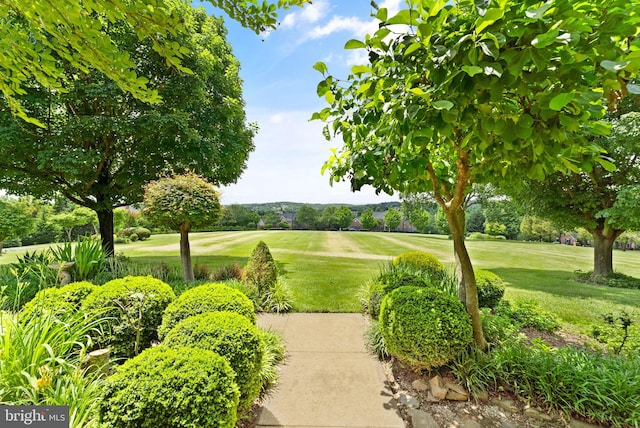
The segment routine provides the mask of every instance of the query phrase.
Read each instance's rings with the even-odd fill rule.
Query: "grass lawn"
[[[325,312],[356,312],[360,310],[356,294],[361,284],[376,276],[380,266],[402,252],[416,250],[431,252],[440,258],[448,267],[453,268],[453,255],[452,242],[443,236],[383,233],[305,231],[249,231],[241,232],[191,233],[190,240],[194,263],[209,265],[212,269],[235,262],[243,266],[258,241],[263,240],[269,247],[281,271],[294,293],[296,311]],[[637,321],[640,317],[640,290],[615,289],[582,284],[572,281],[574,270],[591,270],[594,249],[551,244],[504,241],[467,241],[474,267],[490,270],[501,276],[507,283],[506,298],[511,299],[534,299],[545,309],[558,314],[565,323],[584,329],[597,322],[600,314],[625,310],[634,316]],[[179,238],[177,234],[153,235],[148,241],[116,245],[116,251],[142,263],[164,263],[179,266]],[[615,251],[614,266],[617,271],[640,278],[640,251]],[[15,261],[16,252],[10,252],[0,257],[0,264]]]

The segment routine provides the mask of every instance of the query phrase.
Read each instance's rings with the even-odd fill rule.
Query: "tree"
[[[364,230],[372,230],[376,228],[379,224],[378,220],[373,217],[374,210],[370,208],[362,212],[360,216],[360,221],[361,225]]]
[[[524,216],[521,223],[520,230],[524,240],[530,240],[534,239],[541,242],[551,242],[560,235],[554,226],[551,221],[534,216]]]
[[[485,222],[486,220],[481,208],[479,205],[475,205],[466,210],[466,219],[465,230],[467,233],[478,232],[483,232],[485,229]]]
[[[2,244],[4,240],[9,239],[16,238],[29,233],[33,230],[35,219],[34,215],[35,211],[31,205],[25,200],[15,200],[4,198],[0,198],[0,256],[2,252]]]
[[[184,55],[183,64],[193,70],[193,75],[177,71],[167,65],[164,57],[154,51],[150,41],[140,42],[135,32],[124,23],[116,22],[109,25],[109,34],[135,63],[137,72],[151,78],[149,86],[155,88],[165,101],[161,105],[151,105],[141,102],[122,90],[105,75],[100,72],[78,68],[77,64],[58,58],[65,68],[65,91],[52,91],[34,81],[22,101],[30,115],[39,119],[47,128],[29,125],[13,117],[5,103],[0,103],[0,186],[14,193],[47,197],[57,191],[74,203],[93,209],[98,215],[101,236],[106,252],[113,255],[113,208],[141,202],[144,184],[165,174],[180,173],[188,169],[204,175],[211,183],[224,184],[235,182],[245,168],[248,155],[254,148],[252,141],[256,126],[246,123],[237,63],[224,39],[225,33],[221,20],[209,17],[203,9],[196,9],[177,1],[174,12],[181,16],[189,33],[179,33],[172,39],[190,51]]]
[[[485,222],[495,225],[501,225],[502,232],[498,233],[491,233],[489,234],[503,235],[509,239],[516,239],[520,230],[520,226],[522,221],[522,217],[518,212],[518,207],[513,201],[507,198],[496,198],[495,196],[483,200],[482,205]]]
[[[28,107],[22,105],[20,98],[33,81],[42,87],[57,91],[67,91],[65,82],[67,74],[65,62],[86,73],[90,70],[98,70],[123,90],[144,101],[155,103],[161,101],[161,95],[150,83],[151,77],[140,72],[134,59],[110,30],[114,22],[124,22],[128,28],[134,29],[136,41],[143,41],[167,62],[180,71],[189,72],[189,65],[182,62],[191,47],[173,43],[173,37],[187,35],[191,30],[185,23],[183,15],[176,12],[174,0],[155,0],[152,6],[145,0],[118,2],[101,1],[60,3],[47,0],[36,0],[22,1],[10,0],[0,3],[0,44],[3,54],[0,58],[0,91],[14,114],[33,123],[44,124],[31,114]],[[232,1],[210,0],[211,4],[223,10],[233,19],[256,32],[275,29],[277,24],[276,5],[256,0],[238,0]],[[277,6],[286,9],[292,6],[301,6],[310,0],[279,0]]]
[[[52,221],[59,224],[62,229],[66,232],[68,241],[72,241],[72,232],[75,227],[84,226],[88,224],[94,224],[97,220],[96,213],[93,211],[85,207],[78,207],[69,213],[61,213],[53,216]]]
[[[626,230],[639,226],[638,199],[634,204],[633,197],[638,193],[633,189],[640,184],[640,112],[631,112],[611,120],[612,127],[609,135],[593,141],[607,151],[610,160],[616,165],[616,169],[611,171],[596,163],[591,165],[582,172],[562,173],[553,174],[542,181],[526,181],[521,189],[512,193],[532,212],[550,219],[565,229],[571,230],[577,227],[584,227],[592,234],[594,246],[594,255],[593,276],[610,276],[613,272],[613,248],[615,240]]]
[[[298,228],[305,229],[312,229],[316,227],[316,223],[318,219],[318,213],[316,209],[307,205],[302,205],[299,209],[296,215],[296,221]]]
[[[431,221],[431,216],[429,212],[425,209],[418,209],[412,213],[411,220],[410,219],[411,224],[415,227],[418,232],[423,233]]]
[[[338,209],[337,207],[333,206],[327,206],[323,211],[320,217],[319,222],[319,228],[326,230],[334,230],[338,229],[338,224],[337,226],[335,215]]]
[[[402,218],[400,213],[398,210],[391,208],[384,215],[384,222],[389,231],[395,230],[399,227]]]
[[[184,281],[194,281],[193,267],[191,261],[190,247],[188,234],[191,229],[211,225],[217,222],[221,211],[221,206],[219,200],[219,194],[212,185],[203,178],[190,171],[184,174],[163,178],[145,185],[144,206],[143,213],[157,223],[180,232],[180,251]]]
[[[424,194],[416,194],[412,195],[402,195],[401,211],[402,217],[406,219],[420,232],[424,232],[431,220],[431,217],[428,210],[434,210],[437,206],[429,196]]]
[[[354,214],[349,208],[345,206],[341,206],[340,208],[335,211],[334,218],[335,224],[339,229],[343,230],[348,229],[354,218]]]
[[[604,116],[603,96],[612,107],[628,92],[639,92],[640,87],[627,83],[640,66],[640,59],[633,54],[640,42],[636,39],[639,17],[634,11],[637,4],[623,0],[598,0],[588,3],[566,0],[543,3],[528,1],[497,0],[485,2],[461,0],[453,4],[442,1],[406,2],[410,7],[390,16],[386,8],[377,9],[378,30],[363,40],[349,40],[344,48],[366,50],[370,64],[354,66],[345,81],[329,75],[325,64],[317,63],[314,67],[324,75],[316,91],[327,100],[329,107],[315,113],[311,118],[329,121],[324,130],[325,137],[340,136],[345,146],[334,152],[322,170],[330,172],[333,182],[348,178],[354,191],[370,184],[378,191],[407,193],[430,192],[444,212],[451,230],[459,282],[458,293],[471,317],[476,345],[486,348],[481,324],[473,266],[464,242],[465,218],[464,208],[473,183],[521,180],[521,173],[538,180],[559,168],[580,169],[573,161],[578,153],[593,152],[591,158],[609,166],[593,145],[587,143],[587,136],[606,133],[607,127],[596,120]]]

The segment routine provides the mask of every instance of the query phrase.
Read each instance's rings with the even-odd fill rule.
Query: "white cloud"
[[[400,9],[400,4],[405,2],[402,1],[404,0],[385,0],[379,4],[379,8],[387,8],[388,12],[388,16],[392,16],[398,13]]]
[[[311,24],[318,21],[327,15],[329,8],[329,2],[322,0],[315,0],[313,3],[300,10],[287,14],[284,18],[281,24],[281,28],[291,28],[306,24]]]
[[[347,56],[346,61],[346,65],[350,66],[355,65],[364,65],[369,63],[369,59],[368,52],[362,49],[352,50]]]
[[[344,31],[356,36],[362,37],[366,34],[375,32],[378,27],[376,21],[368,21],[355,17],[350,17],[334,16],[329,22],[322,25],[315,26],[308,34],[308,38],[312,39],[316,39],[328,36],[334,33]]]

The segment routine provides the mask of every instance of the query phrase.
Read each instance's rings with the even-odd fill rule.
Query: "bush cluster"
[[[66,313],[71,313],[79,309],[83,300],[98,287],[86,281],[71,283],[59,288],[52,287],[39,291],[32,300],[26,303],[19,314],[21,320],[27,320],[42,312],[44,310],[51,312],[58,316],[62,316]]]
[[[497,275],[492,272],[484,270],[476,270],[475,272],[476,283],[478,295],[479,307],[493,308],[500,302],[504,295],[505,289],[504,281]]]
[[[508,301],[502,300],[494,309],[496,315],[505,317],[511,319],[520,328],[530,327],[537,330],[551,333],[560,329],[561,323],[555,315],[549,312],[542,310],[534,300],[522,301],[517,301],[512,304]]]
[[[229,265],[219,266],[213,274],[211,279],[215,281],[240,280],[242,279],[242,268],[235,262]]]
[[[166,336],[163,343],[171,348],[188,347],[195,347],[215,352],[226,359],[236,374],[236,382],[240,391],[239,413],[243,414],[249,411],[254,400],[258,397],[261,387],[260,372],[263,348],[258,330],[247,318],[239,314],[226,311],[220,312],[209,312],[193,316],[179,322]]]
[[[615,272],[608,276],[599,276],[593,277],[593,272],[588,272],[576,271],[576,281],[584,283],[593,284],[617,288],[640,289],[640,279],[636,278],[617,272]]]
[[[207,312],[222,311],[228,311],[237,313],[244,316],[254,324],[256,323],[256,317],[254,305],[249,298],[240,291],[219,283],[209,283],[187,290],[167,307],[162,318],[162,323],[158,329],[159,337],[164,338],[168,333],[178,322],[191,316]]]
[[[237,415],[236,410],[240,395],[235,380],[235,374],[227,360],[212,351],[196,348],[181,348],[173,349],[162,345],[144,351],[136,357],[129,360],[119,367],[115,374],[107,378],[106,386],[99,407],[100,419],[107,427],[128,428],[156,428],[160,427],[181,428],[219,427],[232,428],[236,425]]]
[[[429,253],[423,252],[413,251],[401,254],[392,260],[394,265],[402,265],[412,269],[412,270],[417,271],[429,272],[433,275],[442,275],[445,271],[443,265],[437,257]]]
[[[119,238],[130,239],[128,240],[135,241],[139,240],[143,241],[149,239],[151,236],[151,232],[149,229],[142,227],[130,227],[119,230],[116,234]]]
[[[86,297],[82,304],[82,310],[88,313],[108,318],[103,324],[103,332],[95,339],[100,346],[110,348],[115,357],[132,357],[158,339],[158,327],[161,323],[164,310],[176,297],[173,291],[169,285],[150,276],[142,277],[127,276],[123,278],[110,281],[97,288]]]
[[[381,306],[379,320],[383,338],[389,353],[417,368],[428,369],[444,365],[469,346],[473,339],[470,318],[462,304],[455,297],[435,289],[405,286],[397,289],[386,295]]]

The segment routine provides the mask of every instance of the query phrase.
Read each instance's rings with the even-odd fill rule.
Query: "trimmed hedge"
[[[107,377],[103,395],[99,402],[100,421],[108,427],[121,428],[193,428],[210,427],[233,428],[237,420],[237,409],[239,393],[235,380],[235,373],[225,358],[211,351],[195,348],[182,348],[174,349],[163,346],[159,346],[144,351],[136,357],[129,360],[119,367],[114,375]]]
[[[165,337],[168,333],[178,322],[191,316],[207,312],[224,311],[234,312],[244,316],[255,325],[257,319],[254,306],[250,299],[240,291],[219,283],[209,283],[187,290],[166,308],[165,312],[162,318],[162,323],[158,330],[159,338]]]
[[[492,308],[496,307],[503,297],[504,296],[505,288],[504,281],[497,275],[492,272],[485,270],[477,270],[473,273],[475,274],[479,303],[479,307],[483,307]]]
[[[444,266],[436,256],[429,253],[416,251],[402,253],[393,260],[393,265],[403,265],[417,271],[426,271],[432,273],[432,274],[443,275],[445,272]]]
[[[32,300],[26,303],[19,314],[20,319],[24,320],[28,319],[44,310],[48,310],[59,316],[79,309],[83,300],[98,287],[89,282],[83,281],[68,284],[62,287],[58,288],[53,287],[44,289],[38,292]]]
[[[379,315],[380,329],[389,353],[417,368],[428,369],[444,365],[468,347],[473,341],[471,319],[458,299],[439,290],[427,288],[406,286],[398,288],[385,296],[381,306]]]
[[[150,346],[151,342],[158,339],[157,329],[161,322],[164,310],[176,297],[173,291],[169,285],[150,276],[141,277],[128,276],[123,278],[110,281],[99,287],[86,297],[82,304],[82,310],[91,313],[96,313],[100,316],[110,318],[103,323],[103,332],[96,340],[100,346],[111,348],[112,354],[117,357],[131,357],[136,354],[135,349],[137,337],[137,329],[140,328],[138,352]]]
[[[263,348],[259,331],[247,318],[237,313],[224,311],[220,312],[209,312],[193,316],[179,322],[167,335],[163,343],[168,346],[174,348],[185,346],[190,347],[195,347],[212,351],[227,359],[237,376],[236,381],[240,391],[239,415],[249,414],[254,400],[258,397],[261,387],[260,373]]]

